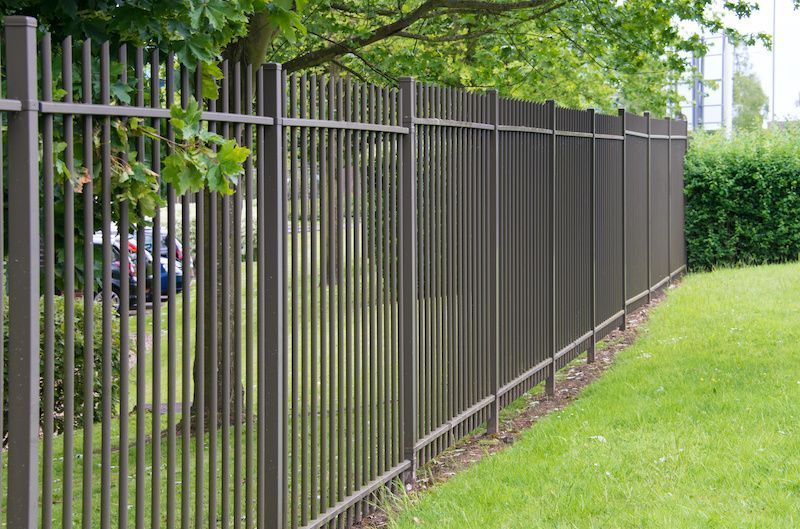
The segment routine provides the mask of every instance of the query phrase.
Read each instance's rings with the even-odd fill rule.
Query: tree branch
[[[363,14],[363,10],[359,9],[359,8],[342,3],[337,2],[333,2],[329,5],[332,9],[346,13],[355,15],[359,14]],[[385,9],[375,7],[377,8],[373,8],[374,13],[381,16],[385,16],[389,17],[396,16],[402,12],[400,9],[396,10]]]
[[[333,64],[345,71],[346,71],[361,81],[365,83],[370,82],[362,74],[354,70],[340,61],[334,59],[330,62]]]
[[[345,54],[399,34],[418,21],[436,16],[459,13],[490,14],[496,14],[544,7],[545,9],[537,12],[534,18],[538,18],[563,3],[555,0],[530,0],[511,2],[499,2],[479,0],[426,0],[414,10],[387,24],[378,27],[368,34],[332,44],[300,55],[286,62],[284,66],[286,70],[290,72],[321,65]]]
[[[363,62],[365,66],[392,83],[396,82],[396,80],[369,62],[356,50],[349,50],[350,53]],[[316,33],[310,32],[311,34],[334,44],[338,44],[336,42],[329,38]],[[334,58],[329,61],[341,67],[345,67],[341,62]],[[345,68],[345,69],[355,74],[355,72],[349,68]]]
[[[551,0],[531,0],[512,2],[501,2],[478,0],[439,0],[438,6],[451,12],[483,14],[494,14],[531,9],[544,6],[551,3]]]
[[[440,0],[428,0],[413,11],[389,24],[379,27],[367,36],[353,38],[341,43],[334,43],[330,45],[304,54],[291,60],[284,64],[284,68],[289,72],[320,65],[346,53],[389,37],[405,29],[415,22],[423,18],[435,8]]]
[[[491,33],[495,31],[492,28],[472,33],[465,33],[453,35],[430,36],[402,31],[395,35],[399,37],[427,42],[453,42],[478,38]]]

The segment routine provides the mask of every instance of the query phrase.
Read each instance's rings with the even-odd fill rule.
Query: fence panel
[[[398,335],[398,224],[397,213],[399,162],[399,103],[397,91],[338,79],[294,75],[288,78],[288,106],[285,112],[288,198],[286,206],[289,214],[286,272],[288,283],[287,314],[291,315],[286,331],[289,441],[290,526],[295,527],[358,520],[373,500],[368,487],[391,480],[406,468],[401,465]]]
[[[543,363],[552,356],[548,348],[551,299],[549,283],[551,258],[548,250],[550,226],[551,145],[552,135],[544,132],[548,125],[548,108],[543,104],[507,99],[500,99],[500,234],[500,291],[501,309],[499,314],[501,383],[500,403],[503,407],[543,380],[545,373]]]
[[[650,175],[649,195],[650,211],[650,231],[649,238],[651,242],[650,255],[650,272],[649,287],[654,288],[663,286],[669,275],[669,200],[664,200],[664,197],[669,197],[669,170],[670,158],[669,121],[664,119],[651,119]]]
[[[599,335],[605,335],[607,330],[617,325],[624,316],[624,299],[623,234],[623,175],[622,171],[623,159],[623,122],[621,116],[597,115],[597,134],[603,136],[596,139],[596,195],[595,200],[596,222],[595,226],[596,302],[595,326]]]
[[[571,109],[556,108],[555,203],[555,308],[556,330],[555,345],[557,369],[570,361],[578,352],[583,352],[592,335],[593,325],[591,321],[592,227],[591,213],[592,209],[592,117],[590,113]]]
[[[552,393],[555,370],[585,351],[592,362],[595,342],[625,321],[626,311],[647,301],[652,291],[685,270],[682,194],[686,123],[625,114],[610,116],[459,90],[401,81],[399,90],[329,76],[285,75],[279,65],[251,66],[222,62],[218,72],[188,65],[155,50],[38,36],[32,18],[10,17],[3,32],[7,82],[0,90],[0,165],[9,211],[0,226],[15,237],[0,238],[0,321],[9,336],[0,345],[2,413],[0,420],[0,513],[11,527],[321,528],[346,526],[373,509],[381,488],[399,478],[412,481],[416,469],[483,423],[496,430],[499,411],[544,379]],[[239,146],[237,162],[220,165]],[[181,156],[201,164],[187,170]]]
[[[417,251],[419,355],[418,370],[419,414],[419,440],[417,444],[421,464],[433,457],[452,442],[452,434],[463,435],[485,419],[485,408],[490,404],[489,355],[488,265],[487,245],[492,222],[488,214],[489,145],[492,127],[489,123],[489,102],[487,96],[445,89],[428,85],[417,85],[415,122],[417,145]]]
[[[670,227],[670,264],[669,269],[671,276],[685,269],[686,263],[686,251],[684,235],[684,162],[687,146],[687,123],[683,121],[670,120],[670,134],[672,138],[670,142],[669,177]]]
[[[282,357],[268,354],[281,335],[274,332],[283,316],[268,299],[283,300],[268,266],[258,267],[281,255],[286,225],[271,225],[265,211],[273,210],[280,222],[283,195],[265,181],[276,170],[267,163],[264,142],[273,120],[262,115],[277,108],[264,103],[266,71],[222,63],[223,77],[208,97],[208,80],[200,70],[177,65],[173,56],[127,47],[111,50],[108,44],[66,41],[54,44],[46,33],[40,43],[43,87],[38,108],[42,123],[42,248],[44,308],[42,395],[41,521],[45,527],[108,527],[116,526],[193,527],[210,523],[238,527],[280,519],[278,508],[255,502],[257,491],[285,489],[280,464],[267,464],[269,454],[283,453],[280,442],[268,443],[269,435],[282,432],[277,420],[268,425],[267,403],[281,406],[282,399],[270,392],[284,377],[270,379]],[[257,166],[249,155],[229,193],[181,193],[160,179],[171,155],[186,148],[188,129],[200,123],[168,120],[172,104],[202,110],[209,133],[219,135],[213,150],[221,152],[231,138],[260,153]],[[257,309],[242,287],[253,291],[259,283],[265,293]],[[80,83],[73,82],[73,72],[80,72]],[[253,210],[261,212],[256,229]],[[283,90],[271,90],[274,101]],[[133,179],[127,192],[121,184]]]
[[[649,216],[648,167],[649,141],[647,137],[647,118],[626,114],[627,125],[625,145],[625,219],[626,279],[627,305],[635,305],[647,300],[649,267],[649,239],[648,234]]]

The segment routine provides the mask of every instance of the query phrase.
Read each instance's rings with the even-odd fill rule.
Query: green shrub
[[[685,165],[686,223],[687,258],[690,268],[697,270],[740,264],[757,264],[795,260],[800,252],[800,128],[792,127],[786,130],[760,130],[735,134],[730,140],[720,133],[697,134],[692,138]]]
[[[54,427],[57,433],[63,432],[65,425],[63,413],[65,404],[64,387],[65,372],[64,365],[65,355],[64,300],[63,296],[56,296],[54,306],[55,339],[54,344]],[[74,381],[75,395],[74,400],[75,426],[83,425],[84,357],[84,339],[83,328],[84,320],[83,299],[76,299],[74,305]],[[93,322],[94,359],[93,394],[93,416],[95,423],[102,418],[103,366],[103,347],[102,304],[95,302]],[[112,409],[114,413],[118,412],[120,392],[120,348],[119,319],[115,314],[112,319],[111,343],[112,359],[112,382],[111,387]],[[4,445],[7,437],[8,411],[8,363],[7,359],[8,345],[8,309],[4,313],[4,344],[6,355],[4,362],[4,380],[3,409],[4,427],[2,435]],[[40,342],[43,349],[45,327],[44,302],[40,300]],[[40,425],[43,418],[43,378],[40,378]],[[40,375],[44,376],[44,355],[40,354]]]

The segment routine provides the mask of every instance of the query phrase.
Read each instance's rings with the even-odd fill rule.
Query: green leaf
[[[216,133],[209,131],[206,124],[201,130],[198,134],[198,138],[203,142],[210,144],[214,144],[219,145],[225,142],[223,137]]]
[[[201,128],[201,111],[197,102],[194,97],[190,97],[185,110],[179,104],[174,104],[170,110],[170,122],[177,135],[184,141],[192,139],[197,136]]]
[[[186,174],[186,165],[180,154],[172,153],[164,159],[164,165],[162,169],[162,181],[173,186],[178,196],[183,194],[189,189],[189,180]]]
[[[208,184],[208,189],[213,192],[224,194],[228,194],[229,189],[228,184],[221,172],[218,165],[213,165],[208,169],[206,177]]]
[[[71,174],[67,167],[67,166],[63,160],[59,158],[56,158],[55,163],[55,172],[60,176],[66,180],[71,180]]]
[[[233,139],[224,141],[217,153],[217,159],[222,173],[226,176],[234,176],[242,173],[244,169],[242,165],[250,154],[249,149],[239,146]]]
[[[110,87],[111,96],[116,99],[120,102],[127,105],[131,104],[131,97],[128,86],[120,83],[113,83]]]

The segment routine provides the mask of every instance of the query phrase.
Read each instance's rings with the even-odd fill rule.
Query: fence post
[[[489,121],[493,126],[489,150],[488,199],[489,206],[488,213],[490,225],[488,245],[489,261],[489,267],[488,317],[489,323],[488,336],[490,360],[489,376],[491,393],[494,397],[490,410],[487,425],[487,433],[492,434],[498,433],[500,406],[499,392],[500,386],[500,371],[499,360],[500,356],[499,331],[499,260],[500,216],[499,197],[500,193],[499,172],[499,99],[497,90],[490,90],[487,95],[489,106]]]
[[[626,151],[627,139],[626,112],[624,108],[619,108],[618,113],[621,123],[622,147],[622,158],[621,162],[622,182],[622,202],[621,206],[622,218],[622,283],[623,297],[622,301],[623,319],[619,329],[624,331],[627,327],[627,256],[626,239],[627,235],[626,218],[627,179],[626,172]]]
[[[549,212],[550,220],[549,246],[550,264],[549,277],[550,281],[550,326],[548,340],[548,347],[551,361],[549,365],[545,382],[545,394],[551,396],[555,393],[555,369],[556,342],[555,338],[556,326],[556,292],[555,269],[556,265],[555,246],[555,211],[556,205],[555,194],[556,135],[555,106],[555,100],[547,100],[546,104],[548,112],[548,125],[551,135],[550,164],[550,208]]]
[[[414,78],[402,77],[399,82],[400,90],[400,112],[403,126],[408,128],[408,133],[403,135],[401,145],[401,166],[399,202],[400,255],[399,292],[399,331],[401,363],[400,369],[400,385],[402,393],[402,442],[404,459],[411,463],[410,469],[403,475],[404,483],[412,483],[415,479],[417,460],[416,445],[418,437],[418,385],[417,354],[417,256],[416,151],[416,133],[414,121],[416,110],[416,90]]]
[[[597,212],[596,201],[596,109],[587,109],[590,115],[592,139],[591,144],[590,178],[591,192],[590,221],[591,239],[591,276],[590,280],[591,296],[591,304],[590,308],[592,335],[591,342],[587,351],[587,363],[592,363],[595,361],[596,343],[597,338],[596,333],[596,264],[597,257],[596,246],[596,228],[597,222],[596,218]]]
[[[9,426],[7,528],[34,529],[37,525],[38,489],[39,377],[39,194],[36,20],[30,17],[11,16],[4,19],[6,34],[7,98],[21,101],[21,111],[10,113],[8,121],[8,183],[9,203],[8,230],[15,235],[9,238],[8,268],[9,306],[8,390]]]
[[[275,119],[275,123],[265,128],[264,194],[266,217],[264,224],[265,285],[259,285],[259,295],[265,296],[264,334],[266,375],[264,384],[266,406],[265,412],[265,497],[259,500],[265,502],[266,526],[278,529],[284,527],[284,508],[286,499],[287,481],[284,459],[285,446],[284,417],[286,412],[284,398],[284,359],[283,354],[284,312],[284,301],[283,254],[286,236],[284,225],[285,183],[283,173],[283,131],[281,122],[283,93],[282,69],[280,64],[271,63],[264,65],[265,115]]]
[[[668,136],[667,177],[667,225],[668,229],[667,238],[667,264],[668,284],[672,285],[671,243],[672,239],[671,212],[671,199],[672,179],[671,170],[672,148],[672,119],[667,116]]]
[[[651,256],[651,230],[652,226],[651,209],[651,119],[650,112],[644,112],[644,116],[647,121],[647,146],[646,169],[647,214],[647,260],[646,264],[647,276],[647,295],[648,305],[651,301],[652,297]]]

